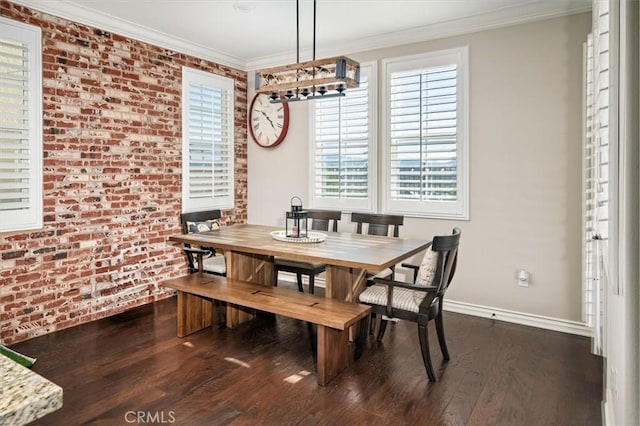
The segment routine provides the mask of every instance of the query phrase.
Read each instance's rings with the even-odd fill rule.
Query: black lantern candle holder
[[[307,219],[307,212],[303,210],[302,201],[299,197],[295,196],[291,198],[291,211],[286,211],[286,236],[290,238],[307,238],[308,234]]]

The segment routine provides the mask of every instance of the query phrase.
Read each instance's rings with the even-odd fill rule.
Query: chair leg
[[[304,292],[302,278],[302,274],[298,273],[296,274],[298,287],[299,292]]]
[[[309,275],[309,292],[310,294],[314,294],[315,276],[313,275]]]
[[[278,269],[274,267],[274,287],[277,287],[278,283]]]
[[[441,310],[437,316],[436,315],[435,322],[438,339],[442,353],[444,359],[448,361],[450,358],[445,338],[443,322],[442,312]]]
[[[383,317],[381,316],[380,320],[378,333],[376,341],[381,342],[385,333],[388,321],[381,318]]]
[[[418,331],[423,361],[425,367],[430,381],[435,383],[436,379],[431,362],[430,352],[429,350],[428,335],[427,326],[425,325],[418,324]]]

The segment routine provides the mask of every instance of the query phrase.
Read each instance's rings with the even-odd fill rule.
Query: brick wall
[[[114,314],[171,295],[157,285],[164,279],[186,273],[186,262],[179,248],[166,243],[167,236],[180,232],[179,215],[181,208],[181,67],[186,66],[233,78],[235,82],[235,137],[236,209],[223,213],[226,224],[246,222],[247,209],[247,76],[245,72],[151,45],[0,0],[0,16],[42,27],[43,38],[44,227],[41,231],[3,234],[0,241],[0,341],[9,344]]]

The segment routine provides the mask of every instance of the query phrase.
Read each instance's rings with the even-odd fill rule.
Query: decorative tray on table
[[[308,233],[306,238],[295,238],[286,236],[286,231],[283,230],[279,231],[273,231],[270,233],[273,238],[279,241],[289,242],[296,243],[317,243],[321,242],[325,240],[327,235],[319,232],[308,232]]]

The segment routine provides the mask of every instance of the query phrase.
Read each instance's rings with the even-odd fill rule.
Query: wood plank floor
[[[450,362],[443,364],[434,329],[430,323],[433,362],[440,381],[429,384],[421,359],[415,325],[404,321],[389,326],[382,345],[371,336],[361,357],[326,387],[318,387],[305,323],[285,318],[259,318],[232,331],[218,325],[182,339],[176,338],[175,299],[171,298],[109,318],[47,335],[14,345],[14,349],[39,358],[33,370],[64,388],[64,407],[35,423],[45,425],[116,425],[146,422],[185,425],[281,425],[285,424],[378,425],[601,425],[602,359],[589,354],[589,341],[585,338],[452,313],[445,313],[445,328],[451,356]]]

